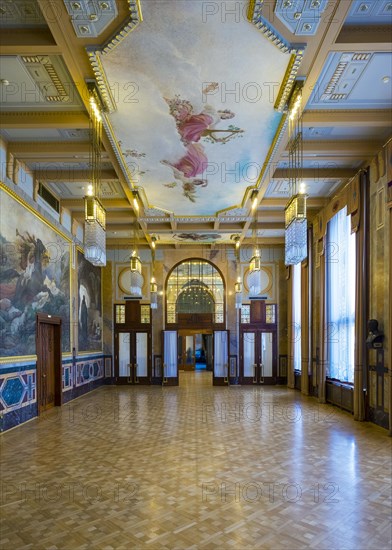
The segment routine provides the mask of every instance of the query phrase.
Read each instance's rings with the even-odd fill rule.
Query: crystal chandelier
[[[157,309],[158,306],[157,301],[157,292],[158,288],[156,282],[154,274],[155,268],[155,247],[156,237],[152,236],[151,238],[152,244],[151,242],[152,250],[152,275],[150,285],[150,301],[151,309]]]
[[[130,294],[132,298],[137,298],[142,299],[142,288],[144,280],[142,273],[142,266],[140,258],[138,254],[137,246],[138,230],[138,225],[137,218],[135,218],[134,235],[134,241],[133,250],[130,259]]]
[[[302,262],[307,256],[307,232],[306,199],[303,183],[301,183],[303,163],[303,149],[302,116],[301,106],[302,96],[301,90],[298,90],[290,110],[289,119],[289,133],[290,137],[289,146],[289,184],[291,197],[285,209],[285,265],[293,265]]]
[[[106,266],[106,213],[99,199],[101,183],[101,157],[102,119],[97,97],[93,90],[91,91],[90,102],[90,128],[91,138],[90,157],[91,183],[88,187],[87,195],[84,197],[85,207],[84,255],[86,259],[96,266]]]
[[[236,264],[237,278],[234,286],[235,292],[235,308],[239,310],[242,306],[242,285],[240,273],[240,235],[232,235],[231,238],[235,243],[235,251],[234,249]]]
[[[256,298],[259,296],[262,289],[261,278],[262,274],[261,267],[261,261],[260,252],[257,241],[257,209],[254,216],[253,235],[254,250],[252,258],[251,258],[249,266],[249,270],[247,280],[249,291],[249,299]],[[254,197],[253,200],[252,208],[256,208],[257,204],[257,191],[253,192]]]

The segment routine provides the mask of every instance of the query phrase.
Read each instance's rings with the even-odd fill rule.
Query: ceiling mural
[[[110,122],[134,185],[143,188],[150,207],[160,208],[178,215],[211,215],[218,211],[241,204],[246,188],[255,185],[282,116],[274,110],[274,104],[291,56],[281,51],[264,37],[245,17],[247,2],[239,3],[244,9],[235,18],[205,10],[206,3],[179,1],[175,2],[142,2],[143,22],[114,48],[100,57],[117,109],[109,115]]]

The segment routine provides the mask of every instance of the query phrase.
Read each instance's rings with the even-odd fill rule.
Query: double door
[[[116,350],[115,373],[117,382],[124,384],[151,384],[151,335],[150,331],[134,330],[117,332],[115,336]]]
[[[276,331],[256,330],[243,330],[241,334],[241,378],[243,384],[276,384],[277,369],[276,346]]]

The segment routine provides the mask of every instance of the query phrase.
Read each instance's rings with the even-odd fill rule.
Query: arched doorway
[[[212,371],[213,384],[222,384],[227,382],[226,370],[227,372],[229,338],[226,330],[225,293],[225,285],[223,275],[217,267],[207,260],[199,258],[191,258],[176,264],[169,273],[166,282],[165,330],[163,340],[163,352],[167,383],[178,383],[178,371],[208,370]]]

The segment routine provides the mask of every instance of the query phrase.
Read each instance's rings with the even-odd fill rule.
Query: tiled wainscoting
[[[36,363],[24,363],[4,365],[0,368],[0,431],[5,431],[37,416],[37,400]],[[62,379],[63,401],[65,403],[90,391],[103,384],[105,380],[105,358],[110,360],[110,356],[93,354],[89,356],[78,357],[75,361],[71,358],[63,361],[62,366]]]

